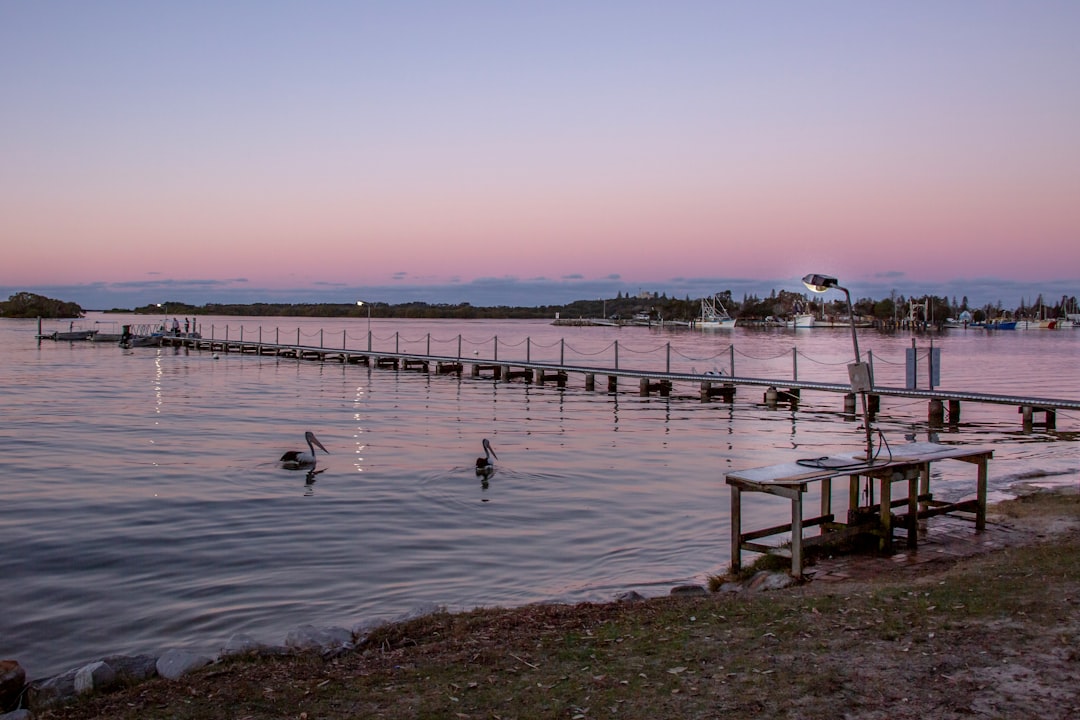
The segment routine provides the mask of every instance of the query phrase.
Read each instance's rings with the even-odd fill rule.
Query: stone
[[[0,660],[0,711],[16,708],[23,692],[26,681],[25,669],[15,660]]]
[[[617,602],[635,602],[645,600],[645,597],[636,591],[628,591],[619,594],[615,598]]]
[[[74,679],[74,689],[77,694],[83,694],[98,690],[104,690],[116,684],[117,677],[113,668],[103,661],[98,661],[79,668],[76,672]]]
[[[32,715],[28,709],[22,708],[24,709],[19,709],[6,713],[0,714],[0,720],[32,720]]]
[[[673,587],[670,592],[670,595],[680,597],[685,597],[706,596],[708,593],[704,586],[691,584],[689,585],[682,585]]]
[[[395,618],[395,622],[399,622],[417,619],[445,611],[445,607],[439,605],[435,603],[422,603],[413,607],[401,615]]]
[[[351,646],[353,639],[353,635],[351,631],[345,628],[337,627],[323,627],[319,628],[311,625],[304,625],[294,629],[287,634],[285,642],[288,647],[306,650],[316,649],[321,650],[332,649]]]
[[[29,684],[28,705],[31,710],[35,710],[47,707],[52,704],[72,698],[76,695],[74,681],[77,669],[73,669],[63,673],[46,679],[33,681]]]
[[[157,675],[156,664],[157,658],[147,655],[128,656],[124,655],[114,655],[102,659],[115,671],[118,682],[133,684],[147,680]]]
[[[264,650],[268,646],[259,642],[249,635],[242,633],[236,633],[230,637],[221,651],[221,656],[239,655],[257,652]]]
[[[188,673],[210,664],[212,660],[205,656],[182,649],[173,649],[166,652],[157,659],[155,666],[159,675],[170,680],[176,680]]]
[[[766,591],[786,588],[794,584],[795,580],[791,575],[785,572],[780,572],[760,571],[753,576],[746,585],[747,590],[754,591]]]

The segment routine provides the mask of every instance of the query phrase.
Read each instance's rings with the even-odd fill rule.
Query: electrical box
[[[941,382],[940,375],[941,351],[941,347],[932,347],[929,352],[930,372],[930,378],[929,380],[931,389],[940,386]]]
[[[860,362],[848,365],[849,378],[853,392],[868,392],[872,390],[872,381],[869,364]]]

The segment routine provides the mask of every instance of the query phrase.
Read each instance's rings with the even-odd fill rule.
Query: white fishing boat
[[[717,295],[701,299],[701,318],[694,324],[701,329],[731,329],[735,327],[737,321],[730,316]]]
[[[811,328],[815,326],[816,322],[815,318],[812,314],[806,313],[798,313],[785,320],[785,326],[792,328]]]

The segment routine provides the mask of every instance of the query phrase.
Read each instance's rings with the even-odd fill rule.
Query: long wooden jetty
[[[739,389],[763,388],[762,404],[771,407],[786,405],[794,409],[800,404],[803,391],[842,394],[844,414],[855,417],[856,397],[849,384],[734,376],[711,373],[704,374],[605,367],[524,360],[501,360],[497,358],[463,358],[459,350],[457,356],[371,349],[370,334],[367,349],[333,348],[299,343],[282,343],[278,335],[273,342],[264,341],[260,339],[203,338],[193,334],[162,337],[162,344],[217,352],[268,355],[314,361],[365,365],[370,367],[441,374],[463,374],[467,365],[472,377],[485,377],[505,381],[520,380],[538,384],[553,383],[566,388],[572,376],[582,376],[585,390],[595,390],[598,376],[604,378],[601,387],[610,393],[618,392],[622,380],[636,381],[637,394],[671,396],[675,383],[688,383],[697,386],[697,396],[702,403],[718,399],[732,404]],[[910,389],[875,385],[867,399],[872,416],[879,411],[881,397],[928,400],[928,423],[933,426],[959,424],[961,402],[1015,406],[1026,430],[1038,424],[1054,430],[1058,410],[1080,411],[1080,400],[1032,397],[989,393]]]

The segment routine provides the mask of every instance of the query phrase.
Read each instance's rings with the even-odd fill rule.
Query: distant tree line
[[[78,318],[84,316],[84,310],[76,303],[62,301],[27,292],[19,292],[10,296],[7,301],[0,301],[0,316],[12,318],[33,318],[37,317],[50,319],[63,318]]]
[[[107,312],[178,316],[211,315],[238,316],[354,317],[436,319],[496,319],[591,318],[628,318],[645,313],[654,320],[692,320],[700,315],[701,299],[679,299],[656,293],[640,293],[634,296],[620,292],[615,298],[577,301],[562,305],[524,306],[475,306],[469,303],[441,303],[411,302],[394,304],[377,302],[361,305],[354,303],[295,303],[207,304],[199,306],[177,301],[145,305],[132,310],[115,308]],[[866,298],[851,301],[855,316],[886,324],[908,320],[939,326],[948,318],[958,318],[967,311],[974,322],[1004,318],[1060,317],[1078,312],[1077,297],[1064,296],[1057,302],[1046,302],[1041,295],[1029,306],[1023,299],[1015,308],[1005,309],[1000,301],[977,308],[970,307],[966,296],[960,300],[930,295],[907,297],[894,291],[888,298],[878,300]],[[715,296],[732,316],[750,322],[762,322],[769,318],[784,318],[800,312],[843,319],[848,313],[845,298],[837,292],[822,295],[774,290],[765,298],[747,294],[738,302],[729,290]],[[0,304],[0,317],[83,317],[84,311],[79,305],[21,291]]]

